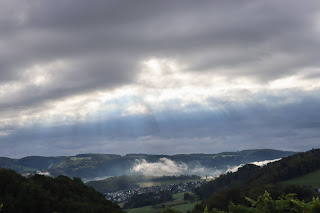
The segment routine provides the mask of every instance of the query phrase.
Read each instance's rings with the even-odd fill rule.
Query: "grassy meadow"
[[[310,173],[293,179],[286,181],[282,182],[285,184],[300,185],[302,185],[309,186],[317,188],[320,188],[320,170],[316,170],[316,171]]]

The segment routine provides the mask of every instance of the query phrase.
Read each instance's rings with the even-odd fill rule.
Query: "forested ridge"
[[[14,171],[13,170],[0,168],[0,204],[3,204],[1,212],[20,213],[37,212],[41,213],[64,212],[75,212],[79,213],[84,212],[90,212],[95,213],[104,212],[113,212],[118,213],[123,212],[119,206],[105,199],[104,195],[96,191],[91,187],[86,186],[79,178],[70,179],[69,177],[61,176],[54,178],[41,175],[33,175],[27,178],[22,176]]]
[[[267,165],[261,168],[254,165],[247,165],[241,168],[235,173],[227,173],[197,189],[195,192],[201,199],[204,199],[200,204],[195,206],[194,213],[198,213],[203,212],[206,207],[210,210],[214,208],[227,211],[230,203],[232,202],[236,204],[248,205],[250,204],[244,197],[248,197],[256,199],[266,191],[269,192],[273,199],[280,197],[284,194],[295,193],[298,199],[307,201],[311,201],[313,197],[319,196],[316,189],[306,186],[293,185],[283,184],[282,181],[288,180],[314,171],[320,169],[320,149],[314,149],[304,153],[300,153],[284,158],[281,160]]]

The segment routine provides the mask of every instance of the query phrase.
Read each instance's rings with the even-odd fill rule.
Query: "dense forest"
[[[235,173],[227,173],[195,190],[195,192],[201,199],[205,199],[201,203],[195,206],[194,213],[202,213],[206,207],[208,210],[217,209],[227,211],[230,203],[240,204],[246,206],[250,205],[250,202],[244,198],[249,197],[256,199],[266,191],[270,193],[273,199],[280,197],[284,194],[291,193],[295,193],[298,199],[307,201],[311,201],[313,197],[319,196],[315,188],[304,186],[283,184],[283,181],[291,179],[314,171],[320,169],[320,149],[315,149],[310,151],[293,155],[282,159],[282,160],[269,164],[261,168],[253,165],[247,165],[241,168]]]
[[[85,185],[80,178],[71,179],[65,176],[59,176],[55,178],[39,175],[33,175],[26,178],[12,170],[0,168],[0,204],[3,204],[0,212],[21,213],[31,213],[73,212],[81,213],[82,212],[90,212],[94,213],[103,212],[123,212],[119,206],[105,199],[104,195]]]
[[[123,208],[125,209],[132,208],[136,208],[144,206],[153,205],[159,204],[165,202],[170,201],[173,199],[172,194],[170,191],[162,191],[157,193],[151,192],[143,194],[137,194],[128,199],[124,204]]]

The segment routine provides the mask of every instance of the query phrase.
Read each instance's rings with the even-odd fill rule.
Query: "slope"
[[[230,202],[246,205],[248,204],[244,197],[250,197],[255,199],[266,190],[276,198],[283,194],[292,193],[296,193],[299,199],[306,200],[310,200],[313,196],[317,196],[316,190],[307,186],[291,185],[282,184],[282,182],[303,175],[316,171],[320,168],[320,149],[315,149],[304,153],[299,153],[282,159],[282,160],[269,164],[262,168],[248,165],[234,173],[230,173],[221,176],[198,189],[196,192],[201,198],[208,198],[200,204],[196,206],[193,212],[202,212],[206,206],[210,209],[215,208],[223,210],[227,210],[227,207]]]
[[[92,188],[85,185],[79,178],[71,179],[65,176],[60,176],[55,178],[38,175],[34,175],[27,178],[24,177],[12,170],[6,169],[0,169],[0,204],[4,204],[0,212],[11,212],[20,213],[37,212],[41,213],[64,212],[119,212],[123,212],[120,207],[105,199],[103,195]]]

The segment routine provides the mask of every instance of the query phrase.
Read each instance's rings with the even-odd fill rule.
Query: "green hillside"
[[[320,169],[315,171],[299,177],[282,182],[285,184],[298,185],[312,186],[310,187],[313,187],[320,188]]]
[[[299,185],[296,184],[300,179],[303,174],[310,179],[304,179],[305,183],[309,180],[314,180],[318,177],[320,168],[320,149],[315,149],[304,153],[299,153],[282,159],[282,160],[268,164],[262,168],[252,165],[248,165],[238,170],[238,172],[225,174],[207,184],[201,186],[196,192],[198,196],[204,199],[200,204],[195,206],[194,213],[202,213],[207,206],[209,210],[216,208],[221,210],[228,211],[228,205],[232,202],[236,204],[247,205],[249,204],[245,197],[256,199],[266,191],[267,191],[271,194],[273,199],[276,199],[284,194],[293,193],[297,194],[297,198],[301,200],[310,201],[314,197],[319,195],[313,187],[307,186],[308,184]],[[283,184],[283,182],[289,180],[293,181],[294,185],[290,184]]]

